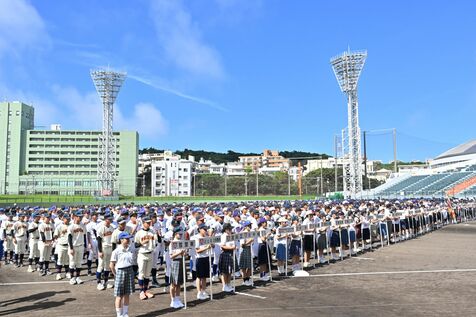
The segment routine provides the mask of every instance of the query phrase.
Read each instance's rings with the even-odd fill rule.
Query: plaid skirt
[[[250,269],[252,268],[251,257],[251,247],[249,246],[247,247],[243,247],[242,251],[240,255],[239,266],[240,269]]]
[[[125,268],[116,270],[116,273],[114,285],[114,296],[118,297],[132,294],[135,290],[134,276],[134,272],[132,266]]]
[[[231,274],[233,271],[233,252],[229,251],[225,251],[227,252],[222,252],[220,255],[218,267],[221,274]]]
[[[183,276],[183,259],[181,258],[178,260],[172,260],[171,263],[170,281],[171,283],[177,285],[181,285],[184,283]]]

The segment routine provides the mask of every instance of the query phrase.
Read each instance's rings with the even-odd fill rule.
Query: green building
[[[34,108],[20,102],[0,102],[0,194],[34,194],[57,195],[95,195],[99,187],[97,179],[97,167],[100,131],[83,131],[61,130],[58,125],[52,126],[53,130],[34,130]],[[116,179],[115,190],[119,195],[134,196],[136,187],[138,157],[138,133],[134,131],[114,132],[117,147],[116,160]]]

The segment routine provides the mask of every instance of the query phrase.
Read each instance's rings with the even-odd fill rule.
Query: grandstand
[[[429,162],[429,168],[410,172],[411,173],[396,173],[390,181],[366,193],[365,196],[388,198],[419,197],[444,197],[448,196],[465,197],[476,197],[476,140],[472,140],[449,150],[438,156]]]

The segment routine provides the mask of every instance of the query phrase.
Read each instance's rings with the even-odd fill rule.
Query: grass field
[[[242,201],[275,200],[287,200],[312,199],[316,197],[310,195],[296,196],[222,196],[204,197],[206,196],[183,197],[149,197],[145,196],[129,197],[121,197],[115,200],[101,200],[91,196],[85,196],[35,195],[0,195],[0,205],[7,205],[15,203],[24,205],[27,204],[33,204],[43,206],[54,204],[115,204],[128,202],[141,203],[152,203],[156,202],[163,203],[196,202],[209,202]]]

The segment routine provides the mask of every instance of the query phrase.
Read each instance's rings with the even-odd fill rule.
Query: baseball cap
[[[151,218],[148,216],[144,216],[142,219],[143,222],[151,222]]]
[[[120,233],[118,237],[120,239],[118,240],[125,239],[129,239],[133,237],[126,232],[121,232],[123,233]]]

